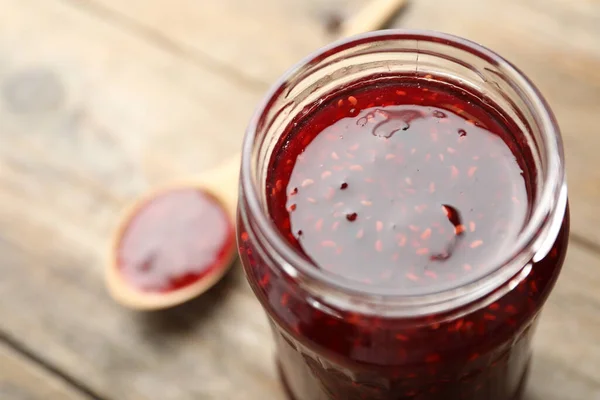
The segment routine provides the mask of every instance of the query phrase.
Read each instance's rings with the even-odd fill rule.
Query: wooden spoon
[[[107,289],[112,298],[123,306],[140,310],[153,310],[171,307],[187,301],[203,293],[219,281],[228,270],[237,256],[234,224],[237,201],[240,155],[236,154],[231,159],[214,169],[206,172],[191,182],[182,182],[157,189],[136,201],[125,213],[113,237],[105,273]],[[343,37],[381,28],[408,0],[373,0],[353,17],[342,23],[341,31]]]
[[[219,281],[236,259],[235,230],[234,224],[237,201],[240,155],[236,154],[224,163],[191,181],[184,181],[156,189],[136,201],[126,210],[112,239],[105,271],[106,284],[111,297],[123,306],[140,310],[151,310],[171,307],[182,303],[203,293]],[[183,272],[174,281],[169,275],[172,266],[167,264],[169,260],[191,264],[187,273]],[[201,265],[193,265],[197,258],[207,261]],[[210,247],[203,247],[200,241],[210,242]],[[206,260],[202,253],[212,255],[211,260]],[[198,236],[198,242],[189,239],[191,235]],[[190,277],[190,269],[196,272]]]

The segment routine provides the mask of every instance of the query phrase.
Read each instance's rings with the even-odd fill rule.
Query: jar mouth
[[[437,312],[461,306],[488,294],[524,271],[529,272],[526,266],[542,252],[548,252],[554,240],[547,241],[541,233],[551,230],[556,237],[563,214],[557,218],[556,213],[564,213],[566,206],[566,192],[563,150],[559,127],[547,103],[537,88],[521,71],[496,53],[474,42],[452,35],[433,31],[394,29],[371,32],[340,40],[326,46],[304,58],[285,73],[271,88],[253,116],[246,133],[242,149],[241,190],[249,218],[253,221],[255,231],[269,245],[269,251],[286,274],[317,294],[327,293],[328,300],[341,296],[366,305],[368,309],[391,306],[408,309],[419,307],[419,312]],[[418,54],[418,42],[438,43],[448,47],[468,52],[499,69],[509,79],[512,86],[517,89],[528,110],[533,115],[544,144],[540,151],[546,167],[538,178],[539,186],[530,216],[517,237],[512,252],[495,260],[489,267],[489,273],[465,285],[422,295],[395,294],[392,288],[382,292],[372,293],[346,284],[340,277],[333,276],[318,268],[289,243],[271,219],[261,199],[261,188],[252,176],[253,166],[253,151],[258,134],[264,125],[267,112],[277,99],[287,88],[289,82],[300,74],[304,68],[311,66],[328,56],[359,45],[393,40],[416,41]]]

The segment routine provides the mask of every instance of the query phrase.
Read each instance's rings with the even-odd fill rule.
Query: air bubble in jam
[[[400,111],[386,110],[377,107],[374,111],[370,112],[364,117],[360,118],[359,121],[364,121],[364,123],[356,124],[362,127],[367,127],[371,132],[373,136],[385,138],[389,138],[398,132],[403,131],[407,131],[410,127],[410,123],[415,119],[425,117],[419,111],[409,109]]]
[[[426,295],[467,285],[490,273],[498,260],[513,249],[518,233],[531,214],[532,183],[536,178],[530,151],[524,148],[520,130],[505,116],[475,95],[429,75],[425,80],[408,77],[358,85],[324,102],[307,115],[296,120],[282,136],[272,156],[267,175],[268,212],[282,235],[312,266],[345,287],[368,294]],[[295,283],[277,273],[253,250],[257,243],[242,238],[239,249],[250,283],[273,320],[281,375],[293,400],[520,400],[530,357],[529,343],[537,315],[558,274],[565,255],[568,230],[568,211],[552,251],[516,282],[515,289],[494,300],[493,304],[453,313],[401,318],[362,314],[327,303],[327,298],[320,299],[318,305]]]

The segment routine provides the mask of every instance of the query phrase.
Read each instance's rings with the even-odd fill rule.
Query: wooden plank
[[[118,24],[172,49],[176,48],[218,69],[233,73],[266,86],[301,57],[323,44],[324,27],[321,22],[334,10],[347,8],[348,0],[335,0],[327,7],[322,6],[328,1],[318,0],[301,1],[293,0],[204,0],[201,5],[195,0],[152,1],[134,0],[124,2],[105,0],[81,2],[71,1],[74,5],[98,14]],[[354,0],[355,5],[362,0]]]
[[[14,341],[22,342],[73,379],[83,383],[104,398],[136,400],[238,399],[240,389],[248,399],[272,398],[278,400],[279,388],[274,370],[270,335],[260,307],[252,298],[238,269],[221,284],[205,296],[180,308],[166,312],[139,314],[126,311],[109,301],[100,285],[101,277],[91,271],[82,271],[82,266],[97,267],[97,261],[93,254],[67,255],[57,249],[33,257],[31,248],[25,249],[4,242],[1,246],[6,255],[1,269],[3,276],[11,276],[12,283],[0,285],[1,304],[0,312],[3,316],[3,328]],[[35,240],[38,235],[53,234],[50,227],[34,233],[31,226],[17,235],[22,240]],[[73,245],[59,240],[54,242],[56,246]],[[25,306],[28,313],[21,312]]]
[[[132,190],[137,192],[158,180],[170,178],[173,170],[198,171],[215,164],[225,156],[239,149],[241,138],[260,93],[240,87],[218,75],[199,72],[194,63],[149,45],[135,35],[113,28],[109,24],[60,2],[47,4],[31,1],[12,6],[20,2],[2,0],[0,47],[3,61],[0,65],[2,104],[10,118],[2,121],[3,134],[43,149],[51,145],[55,150],[47,157],[71,155],[63,164],[80,164],[79,176],[91,176],[105,186],[117,186],[110,189],[130,196]],[[17,129],[24,129],[29,133],[21,138],[16,134]],[[84,27],[88,21],[96,21],[93,29]],[[27,13],[40,7],[45,13]],[[84,38],[72,33],[83,31]]]
[[[0,0],[3,11],[0,16],[0,133],[6,145],[0,149],[4,162],[37,175],[35,179],[52,179],[61,183],[59,188],[51,189],[33,182],[15,182],[13,186],[32,207],[42,202],[41,210],[53,207],[72,210],[74,218],[83,218],[87,222],[78,227],[83,241],[87,238],[90,224],[100,229],[100,238],[106,235],[120,205],[156,184],[167,183],[173,175],[204,170],[238,150],[246,124],[259,97],[259,92],[240,87],[218,75],[199,69],[191,62],[161,50],[92,16],[61,3]],[[81,197],[70,189],[71,181],[87,186],[95,195]],[[20,160],[15,147],[29,155],[27,159]],[[113,209],[99,203],[114,202]]]
[[[393,25],[397,27],[440,30],[467,37],[494,49],[515,63],[531,77],[549,100],[562,127],[568,164],[570,197],[572,205],[573,233],[600,246],[600,213],[596,212],[596,204],[600,203],[600,159],[596,154],[600,144],[600,136],[595,134],[600,123],[596,108],[600,101],[600,3],[596,1],[540,0],[458,0],[441,2],[437,0],[415,0]],[[208,62],[215,62],[259,82],[273,82],[279,74],[298,60],[330,39],[323,28],[328,14],[346,15],[356,10],[362,2],[358,0],[313,0],[306,2],[291,0],[205,0],[200,8],[196,0],[176,0],[168,3],[158,0],[91,0],[84,6],[91,11],[103,10],[102,15],[109,14],[125,28],[144,33],[149,40],[167,41]]]
[[[240,388],[251,399],[276,390],[270,336],[260,307],[253,299],[238,269],[221,285],[200,300],[172,312],[140,315],[127,312],[109,301],[103,287],[102,270],[108,236],[125,201],[154,185],[170,179],[176,171],[200,171],[239,149],[240,139],[259,92],[247,90],[178,56],[169,53],[65,3],[28,0],[0,0],[0,134],[4,143],[0,150],[1,211],[0,234],[2,261],[0,286],[2,329],[14,340],[26,340],[27,347],[69,375],[88,383],[103,396],[125,400],[150,399],[237,399]]]
[[[600,399],[600,344],[597,339],[600,332],[600,316],[598,312],[600,305],[600,295],[597,290],[600,280],[600,255],[589,251],[575,243],[571,243],[565,266],[554,291],[545,307],[533,345],[534,349],[534,360],[529,389],[531,396],[526,400],[539,400],[554,399],[559,400]]]
[[[74,389],[65,382],[33,362],[4,343],[0,342],[0,398],[8,400],[84,400],[90,398]]]

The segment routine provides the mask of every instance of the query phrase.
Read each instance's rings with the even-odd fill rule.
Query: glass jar
[[[238,216],[238,241],[241,259],[250,285],[266,311],[274,333],[280,373],[290,398],[296,400],[395,400],[404,399],[439,400],[516,400],[521,398],[531,356],[530,343],[539,313],[559,274],[567,249],[569,218],[562,146],[559,129],[547,104],[533,84],[517,69],[495,53],[467,40],[435,32],[404,30],[390,30],[364,34],[329,45],[306,58],[285,74],[270,91],[252,119],[244,141]],[[400,295],[396,293],[374,293],[348,286],[317,268],[289,244],[270,218],[267,207],[266,178],[271,155],[279,138],[296,117],[308,113],[318,101],[355,82],[389,74],[440,77],[472,92],[499,108],[523,134],[524,146],[531,153],[529,169],[533,172],[531,186],[531,213],[509,252],[491,266],[488,274],[462,286],[427,295]]]

